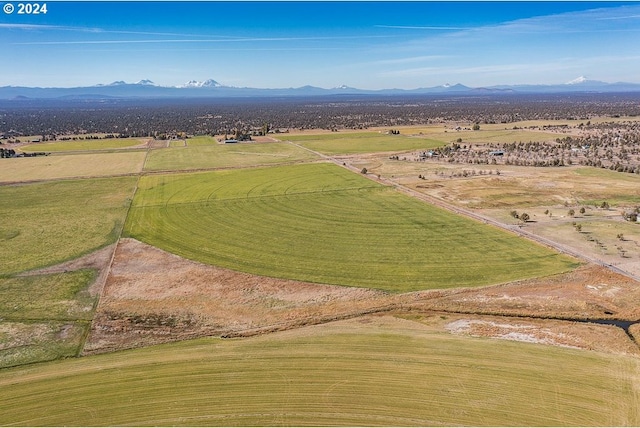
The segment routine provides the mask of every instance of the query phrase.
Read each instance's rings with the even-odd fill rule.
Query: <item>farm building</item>
[[[438,157],[439,155],[438,153],[432,150],[431,150],[427,152],[423,152],[420,154],[420,158],[424,159],[428,157]]]

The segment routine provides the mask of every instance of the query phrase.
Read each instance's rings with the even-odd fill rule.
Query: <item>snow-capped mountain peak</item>
[[[588,80],[585,76],[581,76],[568,82],[566,82],[567,85],[571,85],[584,83],[588,81]]]
[[[125,81],[120,80],[107,84],[98,84],[94,86],[101,87],[118,86],[133,85],[152,86],[156,86],[154,82],[150,80],[146,79],[144,79],[134,83],[128,83]]]
[[[222,85],[218,83],[218,82],[212,79],[209,79],[204,81],[200,81],[192,80],[178,87],[185,88],[204,88],[221,87]]]

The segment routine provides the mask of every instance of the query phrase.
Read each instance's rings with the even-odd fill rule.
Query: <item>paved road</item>
[[[640,282],[640,277],[632,273],[564,245],[544,237],[532,233],[524,229],[518,225],[506,224],[478,213],[453,205],[441,199],[421,193],[407,186],[401,184],[392,179],[370,174],[362,174],[367,178],[382,184],[391,186],[411,196],[452,212],[456,213],[483,223],[491,225],[518,235],[554,249],[560,252],[591,263],[605,267],[617,273],[628,277]],[[351,171],[359,173],[362,172],[357,168],[343,161],[307,148],[290,141],[285,141],[301,149],[306,150],[324,159],[332,162]]]

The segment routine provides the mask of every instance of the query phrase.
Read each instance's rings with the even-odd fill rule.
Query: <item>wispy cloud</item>
[[[85,33],[98,34],[118,34],[129,35],[152,36],[181,37],[203,37],[203,34],[164,32],[123,31],[119,30],[108,30],[101,28],[91,27],[60,26],[36,24],[26,24],[0,23],[0,30],[5,29],[13,30],[36,31],[59,31]],[[225,39],[238,40],[242,40],[247,38],[242,37],[218,35],[209,35],[209,37],[213,37]]]
[[[640,19],[640,14],[631,15],[625,14],[626,15],[614,16],[609,16],[598,18],[595,19],[602,20],[619,20],[636,19]]]
[[[464,30],[471,29],[471,27],[467,27],[445,26],[414,26],[392,25],[376,25],[373,27],[379,28],[400,29],[423,30],[432,30],[436,31],[445,30]]]
[[[48,41],[16,42],[10,43],[14,45],[78,45],[85,44],[89,45],[94,44],[136,44],[159,43],[228,43],[251,42],[281,42],[304,41],[320,41],[343,40],[382,39],[388,39],[388,36],[376,35],[370,36],[342,36],[310,37],[262,37],[226,38],[228,37],[218,38],[186,39],[150,39],[128,40],[83,40],[61,41]]]
[[[29,30],[27,31],[36,30],[80,30],[74,27],[58,26],[49,25],[31,24],[7,23],[0,23],[0,29],[6,29]]]
[[[552,33],[556,34],[617,32],[640,31],[640,28],[629,27],[621,28],[612,26],[603,21],[617,20],[622,19],[628,19],[634,16],[640,17],[640,6],[633,5],[629,6],[602,8],[598,8],[584,11],[574,12],[569,12],[558,14],[527,18],[503,23],[503,24],[482,29],[488,31],[496,31],[512,33],[528,33],[547,34]]]
[[[449,55],[422,55],[420,56],[416,56],[390,59],[386,59],[368,62],[365,64],[372,65],[396,65],[426,62],[446,60],[455,58],[455,56]]]

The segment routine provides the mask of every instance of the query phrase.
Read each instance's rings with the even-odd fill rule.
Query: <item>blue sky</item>
[[[129,2],[47,1],[47,14],[31,15],[0,12],[0,85],[55,87],[88,86],[120,80],[132,83],[146,78],[162,86],[180,85],[190,80],[214,79],[224,85],[241,87],[280,88],[310,85],[328,88],[344,85],[365,89],[400,88],[408,89],[458,83],[476,87],[503,84],[551,84],[567,82],[580,76],[610,82],[622,81],[640,83],[640,2],[511,2],[507,1],[401,2],[292,2],[204,2]]]

